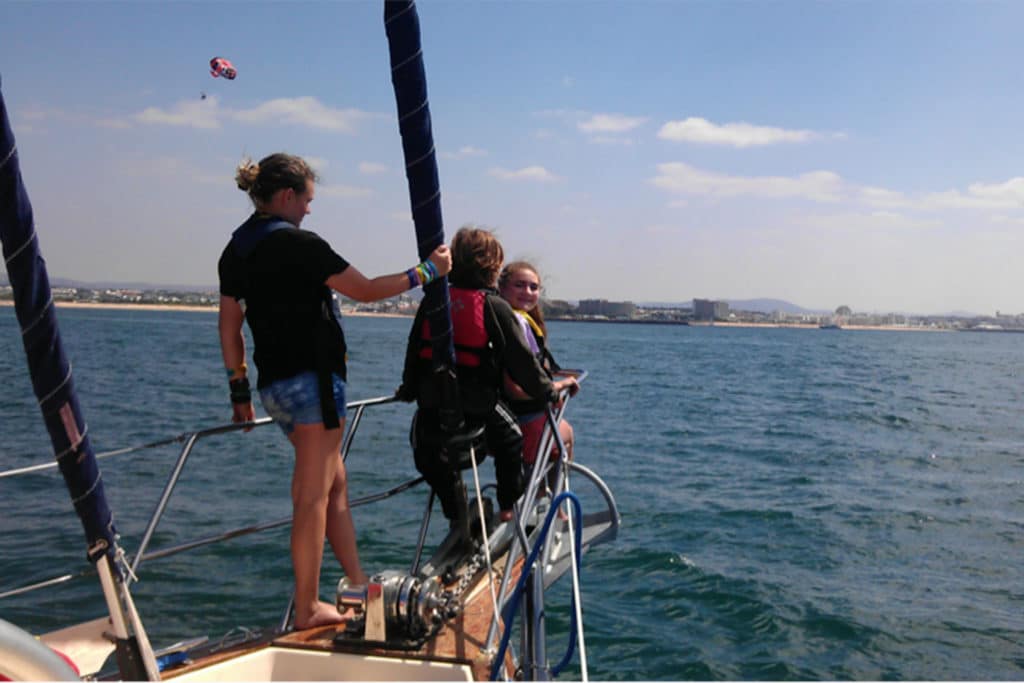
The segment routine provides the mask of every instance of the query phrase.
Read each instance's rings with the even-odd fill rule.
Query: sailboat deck
[[[235,676],[219,667],[269,649],[350,656],[352,667],[338,663],[332,670],[332,677],[337,678],[341,667],[349,668],[356,679],[398,680],[405,677],[402,669],[395,668],[395,659],[405,662],[404,672],[417,679],[452,680],[457,671],[467,669],[466,679],[487,680],[490,675],[490,662],[498,643],[493,643],[491,653],[484,652],[488,630],[495,612],[485,572],[467,592],[462,609],[455,617],[442,624],[437,633],[417,649],[401,649],[378,646],[355,640],[335,639],[345,629],[344,624],[319,627],[277,635],[271,635],[225,650],[205,655],[163,672],[163,679],[200,680],[233,680]],[[316,670],[307,668],[304,662],[293,664],[300,670],[289,670],[287,680],[319,680]],[[496,563],[492,583],[495,593],[499,589],[504,558]],[[522,567],[522,558],[515,565],[511,580],[517,580]],[[508,653],[505,664],[511,674],[515,667]],[[212,666],[219,670],[208,677],[204,671]],[[379,660],[379,666],[374,666],[370,660]]]

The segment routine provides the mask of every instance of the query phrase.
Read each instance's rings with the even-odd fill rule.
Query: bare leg
[[[290,437],[295,450],[295,465],[291,489],[293,508],[293,518],[291,536],[291,551],[295,583],[295,629],[301,629],[344,621],[333,605],[319,600],[319,584],[330,492],[335,480],[340,461],[338,454],[343,429],[326,430],[322,424],[298,425]]]
[[[354,524],[348,501],[346,472],[344,463],[340,461],[329,493],[326,528],[327,538],[335,556],[344,570],[345,574],[353,584],[364,584],[369,581],[360,564]]]
[[[573,455],[574,431],[571,425],[567,420],[564,419],[559,422],[559,434],[566,448],[568,458],[571,462]],[[560,457],[556,443],[554,450],[553,457]]]

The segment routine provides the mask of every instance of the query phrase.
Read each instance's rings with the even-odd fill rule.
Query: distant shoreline
[[[114,309],[144,311],[170,311],[203,312],[218,313],[218,306],[206,306],[175,304],[108,303],[55,301],[57,308],[78,309],[110,310]],[[412,318],[412,316],[394,313],[384,313],[357,311],[343,311],[343,315],[355,317],[387,317]],[[0,306],[14,307],[14,300],[0,300]]]
[[[668,325],[702,327],[755,328],[778,329],[819,329],[819,325],[811,323],[710,322],[700,322],[661,320],[608,319],[550,318],[554,322]],[[115,309],[146,311],[218,312],[218,306],[204,306],[173,304],[102,303],[57,301],[57,308],[106,310]],[[844,325],[837,331],[897,331],[920,332],[953,332],[958,330],[938,328],[874,325]],[[343,310],[343,315],[354,317],[404,318],[414,317],[408,314]],[[14,300],[2,299],[0,306],[14,307]]]
[[[820,325],[815,323],[772,323],[750,322],[701,322],[661,320],[603,319],[549,318],[548,321],[578,323],[644,324],[657,325],[670,325],[696,327],[751,328],[780,329],[801,329],[816,330],[820,329]],[[950,332],[957,331],[952,329],[918,327],[875,325],[843,325],[837,330],[864,331]]]

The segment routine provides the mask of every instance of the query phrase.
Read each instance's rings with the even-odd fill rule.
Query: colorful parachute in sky
[[[228,59],[221,57],[215,57],[210,60],[211,77],[222,77],[231,80],[235,79],[237,72],[233,65]]]

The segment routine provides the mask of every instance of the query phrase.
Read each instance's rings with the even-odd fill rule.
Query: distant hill
[[[765,299],[733,300],[727,300],[731,309],[767,313],[771,313],[775,311],[780,311],[790,314],[808,314],[813,315],[828,314],[833,311],[807,309],[787,301],[782,300],[763,298]]]

